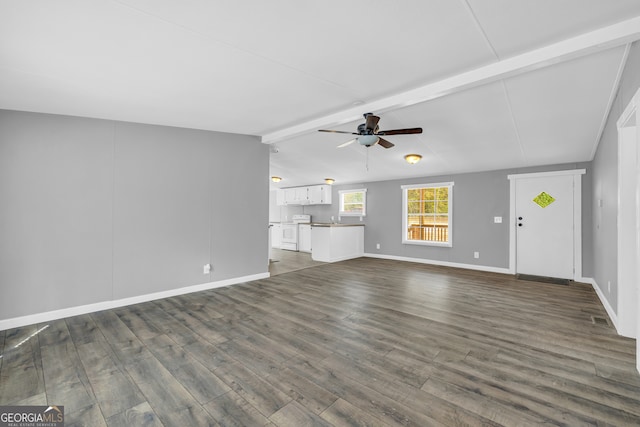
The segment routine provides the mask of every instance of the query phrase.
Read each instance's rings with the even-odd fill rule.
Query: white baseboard
[[[618,324],[617,315],[604,295],[604,294],[597,283],[594,278],[580,278],[575,280],[579,282],[591,284],[605,309],[615,328],[617,333],[620,335]]]
[[[512,274],[508,268],[503,268],[471,264],[467,264],[419,258],[403,257],[391,255],[369,253],[365,253],[364,256],[374,258],[394,260],[418,263],[459,268],[482,271],[506,274]]]
[[[126,306],[155,300],[180,295],[212,289],[267,278],[271,276],[268,272],[217,281],[159,292],[114,300],[95,303],[85,305],[66,308],[47,312],[0,320],[0,331],[18,327],[41,323],[73,316]]]

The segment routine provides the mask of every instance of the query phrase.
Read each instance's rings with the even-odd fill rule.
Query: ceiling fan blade
[[[318,131],[321,132],[327,132],[334,133],[349,134],[358,135],[358,133],[345,131],[333,130],[322,130],[322,129]]]
[[[375,130],[380,119],[381,118],[372,114],[370,114],[366,116],[366,124],[365,126],[367,130],[375,131]]]
[[[388,130],[380,131],[376,134],[386,136],[390,135],[409,134],[421,134],[422,132],[422,128],[408,128],[406,129],[402,129]]]
[[[394,144],[382,138],[379,138],[378,142],[378,146],[379,145],[387,149],[390,148],[394,147]]]
[[[348,141],[344,143],[337,146],[337,148],[342,148],[347,146],[357,141],[357,138],[355,138],[353,139]]]

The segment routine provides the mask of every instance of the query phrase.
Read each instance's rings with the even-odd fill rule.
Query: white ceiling
[[[189,0],[36,0],[22,1],[0,0],[0,108],[101,118],[256,135],[278,148],[271,156],[271,173],[285,178],[277,187],[319,183],[327,176],[346,183],[444,174],[591,160],[631,42],[640,38],[640,0],[364,0],[308,2],[292,0]],[[350,136],[316,132],[320,127],[353,131],[368,110],[381,115],[380,128],[424,127],[424,134],[389,136],[394,148],[351,146],[335,149]],[[409,166],[401,158],[410,152],[423,154],[423,162]]]

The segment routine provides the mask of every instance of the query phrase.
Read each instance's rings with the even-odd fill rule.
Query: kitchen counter
[[[364,224],[355,224],[335,223],[311,223],[311,226],[316,227],[347,227],[360,226],[364,226]]]
[[[344,224],[322,223],[312,223],[311,232],[312,252],[312,259],[316,261],[329,262],[335,262],[364,256],[364,224]]]

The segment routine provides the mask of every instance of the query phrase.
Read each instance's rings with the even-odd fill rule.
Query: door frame
[[[638,161],[638,150],[640,150],[640,110],[638,106],[640,102],[640,90],[639,88],[616,122],[618,137],[618,164],[617,239],[617,295],[616,328],[619,334],[631,338],[637,338],[640,328],[640,315],[636,312],[640,306],[640,254],[640,172]],[[624,263],[635,263],[635,269],[631,269]],[[640,372],[640,356],[637,356],[637,368]],[[635,293],[635,304],[628,304]],[[638,340],[637,351],[640,352],[640,340]],[[630,161],[630,154],[634,154],[635,158]],[[633,200],[628,199],[633,193]],[[628,232],[634,230],[633,234]]]
[[[572,170],[563,170],[546,172],[515,174],[511,174],[507,176],[510,182],[510,208],[509,231],[509,265],[508,270],[510,274],[516,274],[516,252],[517,248],[516,239],[516,183],[518,179],[527,178],[535,178],[568,175],[573,175],[574,188],[573,189],[573,202],[574,210],[573,233],[574,239],[573,246],[574,250],[573,263],[573,280],[578,281],[583,281],[582,274],[582,185],[581,175],[586,174],[586,169],[574,169]]]

